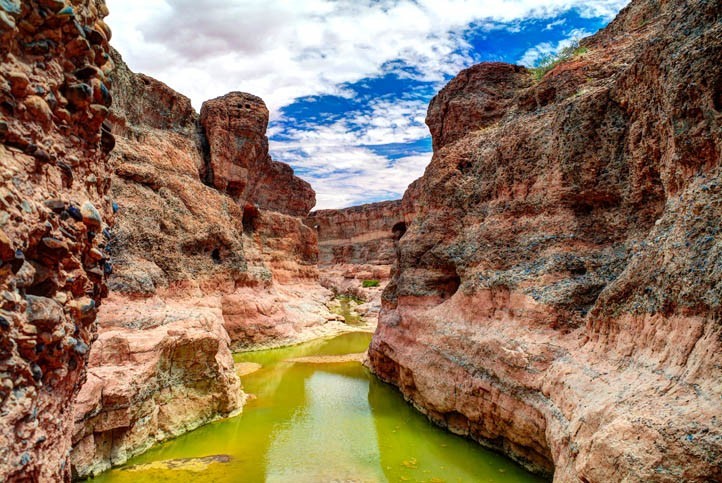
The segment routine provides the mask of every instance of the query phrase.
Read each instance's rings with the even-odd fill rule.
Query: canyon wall
[[[312,211],[305,220],[306,225],[315,229],[318,239],[319,265],[351,264],[358,265],[391,265],[395,259],[394,236],[394,226],[399,231],[404,221],[401,209],[401,200],[395,200],[368,204],[342,209],[332,209]]]
[[[385,291],[379,325],[370,348],[370,366],[379,377],[399,387],[405,397],[437,424],[508,454],[531,469],[553,476],[557,482],[630,481],[716,481],[722,479],[722,355],[722,166],[722,20],[719,2],[699,0],[667,1],[633,0],[607,28],[584,40],[576,53],[537,78],[524,67],[488,62],[463,71],[432,100],[426,118],[433,137],[434,157],[424,176],[411,185],[403,200],[403,211],[415,215],[399,242],[394,276]]]
[[[107,75],[113,67],[108,55],[110,31],[102,19],[108,13],[103,1],[74,2],[72,7],[59,0],[4,0],[0,6],[0,294],[0,481],[60,481],[69,480],[73,398],[85,377],[86,358],[96,333],[95,314],[107,289],[105,282],[106,264],[107,223],[112,220],[108,191],[110,184],[108,153],[114,143],[105,121],[111,100]]]
[[[332,293],[318,284],[316,235],[301,219],[315,203],[315,194],[307,183],[295,177],[290,167],[270,160],[265,132],[269,113],[262,100],[246,93],[232,93],[205,103],[198,116],[188,99],[155,79],[131,72],[114,50],[113,93],[115,102],[110,116],[117,143],[111,159],[114,171],[112,193],[117,220],[107,247],[113,264],[109,296],[98,316],[100,337],[91,350],[88,377],[76,401],[72,462],[75,477],[92,475],[123,462],[159,442],[240,410],[245,400],[233,362],[231,349],[281,344],[343,328],[326,306]]]
[[[367,204],[343,209],[330,209],[311,212],[305,220],[305,224],[314,229],[318,238],[318,262],[321,272],[320,283],[338,295],[351,297],[350,304],[357,303],[352,312],[371,326],[375,326],[381,304],[381,294],[390,277],[392,263],[396,258],[395,241],[402,235],[406,228],[406,222],[401,207],[401,199]]]

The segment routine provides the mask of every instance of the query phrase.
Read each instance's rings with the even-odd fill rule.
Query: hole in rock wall
[[[580,202],[573,206],[574,214],[579,217],[586,216],[590,215],[593,211],[594,207],[592,204],[584,202]]]
[[[57,291],[57,284],[52,280],[49,279],[32,286],[26,290],[26,294],[31,295],[45,297],[53,297]]]
[[[222,260],[221,258],[220,249],[218,248],[214,248],[211,253],[211,257],[215,263],[220,264]]]
[[[244,233],[250,234],[254,232],[256,228],[256,221],[260,214],[259,210],[254,206],[249,204],[245,206],[243,213],[242,223],[243,225]]]
[[[438,290],[439,294],[444,301],[454,295],[458,290],[461,284],[461,279],[454,269],[454,273],[449,275],[448,278],[445,278],[439,281]]]
[[[392,229],[392,232],[395,240],[399,240],[406,232],[407,231],[407,227],[405,222],[399,222],[394,225]]]

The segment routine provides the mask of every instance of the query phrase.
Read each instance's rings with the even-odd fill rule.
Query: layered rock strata
[[[105,248],[110,234],[106,224],[113,219],[107,194],[110,180],[107,158],[114,141],[105,124],[111,100],[108,74],[112,68],[108,55],[110,31],[102,19],[108,12],[102,0],[75,2],[69,7],[64,1],[34,0],[5,0],[0,3],[0,481],[61,481],[70,479],[70,453],[72,425],[72,401],[84,377],[89,347],[94,339],[96,311],[107,290],[104,279],[110,268]]]
[[[381,294],[390,277],[391,266],[396,257],[395,242],[405,232],[407,221],[402,213],[401,200],[393,200],[334,210],[320,210],[311,212],[304,222],[315,230],[318,240],[318,261],[321,273],[320,283],[342,297],[349,296],[362,304],[354,310],[368,323],[374,326],[380,309]],[[355,301],[340,300],[337,304],[344,305]],[[345,308],[337,307],[335,312],[344,312]]]
[[[318,239],[319,265],[349,264],[356,265],[391,265],[395,259],[394,239],[399,236],[394,233],[403,231],[404,221],[400,200],[395,200],[369,204],[334,210],[319,210],[311,212],[305,220],[305,224],[315,229]]]
[[[112,194],[118,209],[115,229],[108,247],[115,269],[109,281],[111,296],[99,314],[100,334],[91,352],[88,378],[75,407],[73,467],[75,477],[85,477],[121,463],[158,442],[239,410],[245,400],[232,361],[231,349],[282,344],[340,326],[325,306],[332,294],[318,284],[316,236],[296,215],[306,215],[316,196],[308,184],[294,176],[290,167],[269,160],[265,132],[269,113],[261,100],[247,94],[233,93],[205,104],[199,117],[187,98],[149,77],[131,72],[117,53],[112,53],[116,66],[112,74],[115,101],[111,116],[117,143],[112,159],[114,170]],[[233,183],[218,184],[226,169],[235,174]],[[236,189],[243,180],[243,190]]]
[[[538,81],[523,67],[492,63],[477,65],[460,73],[430,103],[427,119],[434,141],[434,157],[425,174],[404,195],[403,210],[415,216],[399,243],[395,274],[384,294],[379,326],[370,348],[370,366],[379,377],[399,387],[406,398],[438,424],[508,454],[532,469],[553,476],[557,482],[628,481],[698,482],[722,480],[722,355],[722,166],[722,18],[718,2],[700,0],[670,1],[633,0],[607,28],[583,41],[575,55],[555,66]]]
[[[191,430],[222,415],[230,415],[240,410],[245,398],[236,375],[232,355],[228,349],[230,341],[222,323],[223,319],[218,307],[180,306],[169,307],[161,303],[140,305],[113,303],[113,313],[102,319],[103,327],[101,336],[92,349],[87,380],[79,394],[75,406],[76,432],[74,436],[73,465],[77,476],[96,474],[149,448],[154,444]],[[127,320],[163,321],[162,325],[147,327],[142,330],[126,327]]]

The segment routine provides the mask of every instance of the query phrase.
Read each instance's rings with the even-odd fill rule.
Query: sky
[[[424,121],[429,101],[460,70],[483,61],[501,61],[531,66],[565,46],[604,27],[629,0],[148,0],[105,0],[111,12],[106,20],[113,30],[112,43],[132,70],[157,78],[191,99],[197,111],[204,101],[236,90],[262,96],[272,114],[268,132],[272,158],[291,164],[297,175],[310,182],[318,195],[316,209],[339,208],[401,197],[407,186],[422,174],[431,157],[431,139]]]

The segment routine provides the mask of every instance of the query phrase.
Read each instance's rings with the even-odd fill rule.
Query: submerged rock
[[[146,472],[150,470],[173,470],[188,471],[198,473],[207,471],[209,465],[216,463],[228,463],[233,459],[228,455],[213,455],[200,458],[183,458],[158,461],[150,463],[130,466],[123,468],[123,471],[133,472],[138,471]]]

